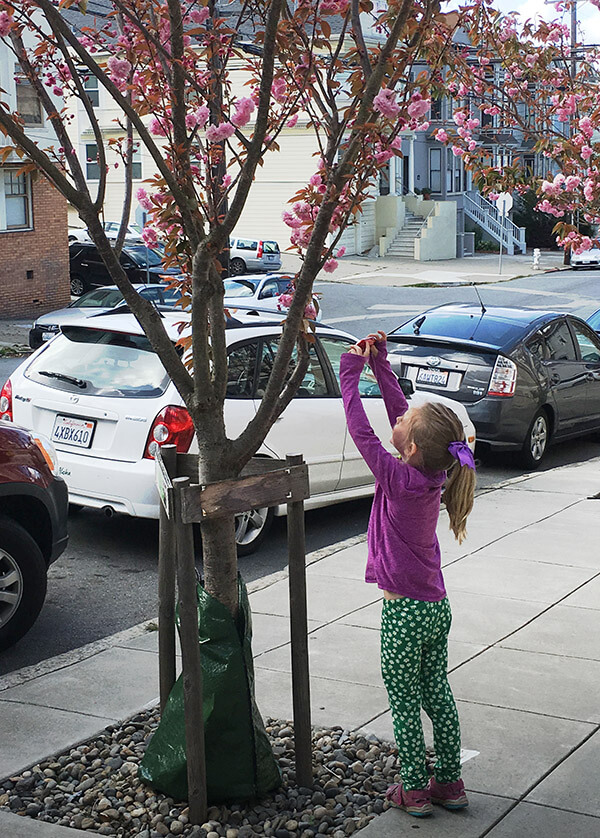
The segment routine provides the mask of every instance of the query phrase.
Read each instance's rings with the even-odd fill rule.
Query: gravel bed
[[[338,727],[313,730],[315,782],[312,790],[295,785],[293,728],[289,722],[266,719],[266,726],[282,775],[282,786],[273,794],[261,800],[239,805],[209,807],[207,823],[201,826],[189,824],[187,803],[174,800],[145,786],[137,776],[137,767],[144,753],[146,740],[155,730],[159,720],[158,710],[148,710],[138,714],[120,726],[108,726],[101,735],[68,752],[52,758],[0,783],[0,806],[20,815],[118,838],[249,838],[256,836],[279,838],[312,838],[322,835],[344,838],[366,826],[371,819],[389,807],[383,796],[389,784],[399,781],[395,747],[372,736],[365,737]]]

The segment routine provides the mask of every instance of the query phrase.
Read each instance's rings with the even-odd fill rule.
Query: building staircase
[[[407,211],[405,215],[405,219],[404,226],[399,230],[392,243],[385,253],[386,257],[409,259],[414,259],[414,242],[420,233],[424,223],[425,219],[412,213]]]
[[[508,255],[513,255],[517,247],[521,253],[526,253],[525,229],[516,226],[509,217],[502,218],[495,204],[484,197],[476,190],[463,193],[463,206],[465,214],[474,221],[503,247]]]

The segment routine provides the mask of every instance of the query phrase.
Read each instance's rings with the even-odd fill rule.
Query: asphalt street
[[[70,541],[68,549],[50,571],[46,604],[34,628],[16,647],[0,655],[0,674],[27,666],[109,635],[157,616],[157,522],[118,516],[107,520],[99,511],[83,510],[70,516]],[[379,328],[389,331],[416,313],[445,302],[472,302],[478,300],[473,286],[447,287],[368,287],[344,283],[319,283],[325,322],[355,334]],[[522,305],[572,311],[600,306],[598,271],[568,271],[477,287],[485,305]],[[370,508],[370,500],[347,503],[310,512],[306,515],[307,550],[312,551],[343,539],[365,532]],[[239,560],[241,572],[249,582],[283,568],[287,561],[285,519],[276,519],[269,537],[257,554]],[[565,443],[550,450],[541,470],[582,461],[600,455],[600,437],[596,436]],[[523,473],[517,463],[504,455],[484,460],[479,470],[479,491]],[[0,384],[21,361],[17,359],[0,358]]]

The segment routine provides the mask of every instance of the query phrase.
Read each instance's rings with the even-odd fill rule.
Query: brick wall
[[[0,232],[0,316],[36,316],[46,311],[63,307],[70,301],[67,218],[67,201],[40,173],[32,173],[33,231]]]

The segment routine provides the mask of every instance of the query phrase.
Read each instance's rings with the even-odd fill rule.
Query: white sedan
[[[196,444],[192,422],[177,391],[133,316],[122,312],[72,322],[19,366],[0,392],[0,417],[50,437],[58,453],[59,470],[68,485],[71,504],[156,519],[159,511],[153,456],[157,444],[174,443],[180,452],[194,452]],[[307,510],[371,495],[374,489],[373,477],[347,431],[339,384],[340,357],[356,339],[344,332],[317,325],[315,342],[311,346],[309,367],[296,396],[272,428],[258,454],[282,460],[291,449],[302,453],[308,465],[311,496],[305,503]],[[229,375],[225,405],[225,420],[229,437],[237,437],[254,415],[267,383],[281,333],[280,322],[247,316],[230,324],[227,333]],[[238,515],[236,535],[240,554],[253,551],[263,539],[274,515],[285,515],[285,506]],[[390,424],[375,378],[367,365],[358,386],[375,433],[389,446]],[[447,403],[462,420],[470,446],[475,447],[475,430],[463,405],[441,396],[416,391],[409,399],[415,407],[432,400]],[[165,328],[175,342],[184,313],[163,311]]]
[[[270,311],[286,313],[287,308],[284,304],[286,294],[290,292],[293,275],[281,273],[246,275],[238,277],[224,279],[224,285],[225,295],[224,306],[233,312],[240,308],[240,310],[255,306],[258,312]],[[322,318],[322,314],[318,295],[313,294],[313,303],[316,313],[315,321],[320,322]]]

